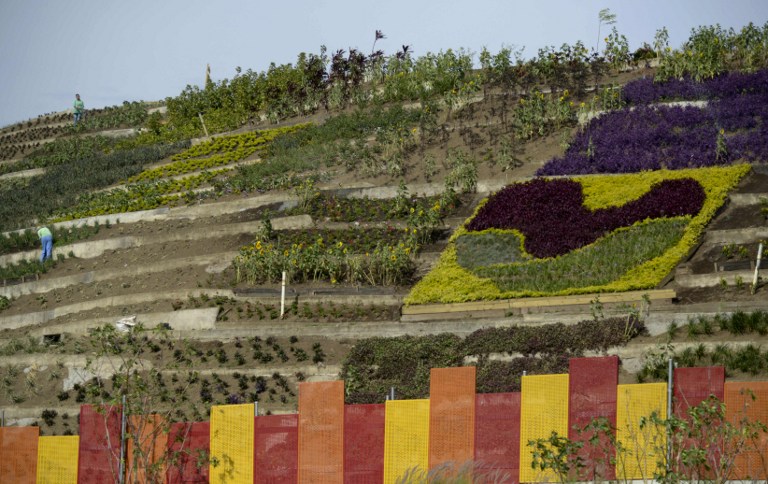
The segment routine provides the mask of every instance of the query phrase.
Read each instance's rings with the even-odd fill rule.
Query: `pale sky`
[[[155,100],[178,95],[187,84],[203,85],[207,62],[215,81],[234,76],[236,66],[262,72],[272,63],[294,62],[300,51],[318,53],[321,45],[327,45],[329,52],[354,47],[369,54],[377,28],[387,36],[376,45],[390,55],[404,44],[411,45],[416,56],[451,48],[465,48],[477,53],[485,46],[495,54],[503,45],[525,47],[526,56],[533,56],[540,47],[582,41],[589,47],[597,43],[598,11],[608,7],[617,17],[616,28],[627,37],[633,51],[645,41],[652,42],[656,29],[667,26],[671,46],[678,47],[687,39],[692,27],[719,23],[722,27],[739,29],[751,21],[760,26],[768,22],[768,0],[560,0],[538,1],[498,0],[383,0],[376,2],[365,0],[268,0],[0,0],[0,126],[50,112],[70,109],[76,93],[80,93],[88,109],[130,101]]]

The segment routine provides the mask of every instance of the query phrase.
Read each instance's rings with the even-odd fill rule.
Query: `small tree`
[[[89,341],[94,357],[89,357],[86,364],[86,371],[97,376],[84,385],[89,399],[103,408],[113,408],[121,406],[126,419],[126,428],[123,442],[128,444],[130,468],[125,469],[126,483],[159,483],[165,481],[164,470],[167,464],[175,459],[167,450],[165,443],[174,416],[185,400],[189,385],[197,378],[191,370],[185,380],[179,380],[181,387],[174,390],[165,385],[164,373],[189,369],[192,360],[188,358],[188,346],[185,342],[173,341],[169,329],[158,327],[150,330],[138,324],[126,332],[120,331],[113,325],[107,325],[94,329],[89,336]],[[162,360],[163,349],[173,353],[173,359],[167,363]],[[106,435],[109,442],[120,442],[121,435]],[[110,459],[125,459],[125,456],[110,455]],[[120,475],[115,475],[115,483],[120,483]]]
[[[598,16],[599,21],[598,28],[597,43],[596,43],[595,51],[599,53],[600,33],[601,28],[604,24],[605,26],[612,25],[616,23],[616,15],[611,12],[609,8],[605,8],[600,10]]]

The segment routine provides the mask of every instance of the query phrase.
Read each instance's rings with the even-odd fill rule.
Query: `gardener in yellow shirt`
[[[51,231],[46,227],[40,227],[37,232],[39,239],[41,240],[42,250],[40,258],[40,262],[43,263],[46,259],[51,259],[52,255],[53,237]]]

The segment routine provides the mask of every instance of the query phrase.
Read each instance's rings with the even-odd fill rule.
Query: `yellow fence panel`
[[[79,436],[40,436],[38,442],[37,473],[37,484],[48,484],[52,483],[63,484],[77,484],[78,474]]]
[[[384,465],[384,484],[395,483],[398,478],[416,470],[424,472],[428,471],[430,402],[427,398],[418,400],[388,400],[385,405],[385,442]]]
[[[617,454],[616,475],[617,479],[652,479],[656,471],[663,469],[667,442],[665,428],[661,425],[652,425],[648,419],[653,413],[661,419],[667,419],[667,383],[651,383],[649,384],[635,384],[617,385],[617,440],[623,450]],[[645,418],[646,424],[640,425]]]
[[[254,404],[243,404],[241,405],[219,405],[211,407],[210,422],[210,453],[211,463],[209,468],[210,484],[253,484],[254,434]]]
[[[530,467],[533,460],[533,448],[528,445],[528,441],[549,438],[554,430],[561,437],[568,437],[568,421],[569,377],[566,373],[553,375],[535,375],[522,377],[520,437],[520,482],[531,482],[552,481],[556,480],[556,474],[548,472],[544,473]]]

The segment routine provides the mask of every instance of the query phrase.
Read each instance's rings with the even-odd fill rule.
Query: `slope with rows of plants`
[[[50,321],[51,328],[88,318],[111,322],[127,314],[219,307],[216,327],[237,336],[218,342],[168,340],[166,335],[139,331],[140,340],[103,328],[88,337],[70,336],[47,347],[23,337],[26,327],[12,333],[16,341],[5,345],[1,402],[28,408],[111,402],[128,393],[135,412],[163,411],[171,421],[206,420],[211,404],[259,401],[263,412],[296,410],[296,383],[317,376],[325,364],[347,380],[349,402],[378,402],[392,385],[401,397],[426,397],[428,368],[475,363],[479,367],[478,392],[517,391],[520,373],[564,372],[566,357],[646,342],[634,317],[586,320],[574,326],[512,327],[481,330],[464,338],[454,335],[359,339],[353,325],[392,323],[400,318],[394,305],[333,303],[342,291],[390,295],[416,284],[406,302],[415,303],[653,288],[690,250],[738,180],[751,176],[743,162],[760,163],[764,94],[759,85],[768,63],[764,50],[768,29],[749,26],[739,33],[706,27],[695,30],[681,51],[668,50],[661,30],[654,45],[630,53],[625,39],[614,30],[601,53],[591,52],[581,43],[545,48],[527,60],[511,49],[480,52],[478,69],[466,50],[416,56],[408,47],[390,56],[353,51],[299,55],[296,64],[273,65],[267,72],[239,71],[234,78],[191,88],[166,101],[167,114],[139,115],[123,124],[144,127],[138,135],[116,140],[98,136],[96,123],[65,135],[0,170],[43,168],[47,171],[26,185],[0,184],[0,222],[3,230],[31,227],[34,221],[46,222],[165,206],[204,205],[212,201],[237,202],[269,192],[287,202],[221,214],[202,221],[119,224],[98,233],[72,231],[71,240],[103,239],[111,234],[145,236],[146,246],[114,251],[93,260],[66,259],[40,277],[43,281],[105,269],[133,275],[0,300],[0,316],[52,311],[65,304],[152,293],[153,302],[124,304]],[[85,380],[64,390],[65,359],[86,355],[112,356],[117,343],[138,371]],[[513,183],[478,206],[474,215],[446,241],[446,235],[466,218],[479,184],[526,177],[552,169],[566,174],[619,173],[623,175],[546,179]],[[151,272],[150,267],[189,253],[191,246],[202,254],[239,252],[223,272],[209,273],[206,266]],[[343,338],[253,336],[270,323],[353,327]],[[708,348],[676,351],[686,363],[725,361],[738,373],[752,354],[713,352]],[[275,296],[283,271],[296,294],[281,322]],[[393,188],[389,199],[351,198],[347,185]],[[313,229],[273,229],[276,218],[309,214]],[[3,238],[4,254],[35,248],[34,234]],[[49,410],[41,416],[48,432],[72,431],[71,420]],[[23,374],[24,355],[53,354],[53,364]],[[444,249],[436,269],[418,281],[427,253]],[[252,223],[241,234],[216,237],[220,226]],[[208,235],[200,243],[163,237],[172,232]],[[705,107],[663,107],[664,102],[703,99]],[[215,138],[190,146],[188,140],[205,135],[200,115]],[[596,110],[607,111],[580,128],[578,118]],[[658,150],[630,150],[629,143],[659,146]],[[316,289],[318,302],[300,299]],[[644,67],[650,58],[659,60],[659,68]],[[199,294],[232,291],[233,297]],[[65,244],[64,230],[59,230],[57,244]],[[723,334],[730,320],[718,320]],[[241,296],[251,290],[266,297]]]

